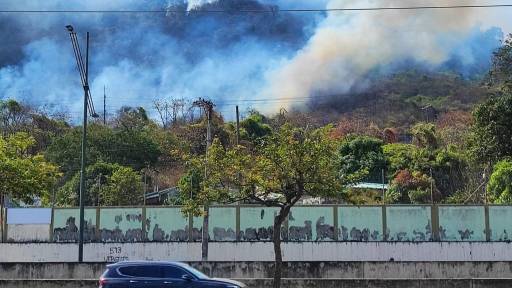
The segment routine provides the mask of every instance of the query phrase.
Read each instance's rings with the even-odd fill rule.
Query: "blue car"
[[[130,261],[108,265],[99,282],[99,288],[195,288],[236,288],[247,287],[242,283],[229,279],[211,278],[199,271],[186,264],[177,262]]]

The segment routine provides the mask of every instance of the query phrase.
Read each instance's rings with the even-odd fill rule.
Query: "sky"
[[[429,70],[449,69],[466,77],[482,74],[488,67],[492,53],[506,35],[512,32],[511,8],[393,11],[309,12],[294,13],[278,11],[284,9],[307,9],[453,5],[512,4],[512,1],[444,0],[158,0],[90,1],[68,0],[2,0],[0,6],[1,11],[26,10],[166,10],[166,13],[18,13],[0,12],[0,99],[14,98],[54,112],[61,111],[68,113],[72,119],[79,121],[83,94],[69,36],[64,26],[70,24],[74,26],[83,49],[85,32],[90,31],[90,86],[96,110],[102,112],[104,86],[107,94],[107,112],[112,114],[122,106],[143,106],[155,117],[154,100],[184,98],[191,101],[201,97],[213,100],[218,110],[229,118],[234,112],[235,105],[240,105],[242,110],[252,107],[267,113],[273,113],[284,107],[300,106],[312,98],[330,95],[350,96],[351,91],[365,89],[370,79],[414,66]],[[271,13],[235,13],[239,9],[275,11]],[[224,13],[205,13],[206,10],[226,11]]]

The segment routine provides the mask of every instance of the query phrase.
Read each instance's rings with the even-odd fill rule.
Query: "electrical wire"
[[[137,13],[195,13],[199,14],[216,13],[225,13],[229,14],[236,13],[269,13],[274,14],[280,12],[303,13],[316,13],[339,12],[362,11],[375,11],[398,10],[429,10],[452,9],[465,9],[488,8],[511,8],[512,4],[482,4],[480,5],[453,5],[409,6],[381,7],[339,8],[313,9],[278,9],[280,8],[264,9],[212,10],[213,9],[203,10],[195,9],[191,10],[179,9],[140,10],[0,10],[0,13],[82,13],[99,13],[122,14],[126,13],[130,14]]]

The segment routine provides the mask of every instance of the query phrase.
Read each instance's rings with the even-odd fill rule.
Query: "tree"
[[[256,111],[252,111],[249,116],[240,122],[241,130],[240,135],[242,139],[254,142],[259,139],[270,134],[271,133],[271,129],[269,125],[264,123],[264,116]]]
[[[35,144],[31,146],[30,150],[31,154],[36,154],[47,148],[52,138],[62,133],[70,127],[66,122],[60,119],[50,117],[41,112],[37,111],[29,106],[11,99],[9,100],[0,100],[0,132],[4,137],[19,132],[25,132],[35,139]]]
[[[487,185],[487,190],[491,193],[492,199],[494,203],[501,204],[512,204],[512,161],[508,160],[502,160],[495,165],[493,172]]]
[[[340,171],[341,177],[348,182],[360,182],[364,180],[380,182],[382,179],[381,173],[386,165],[386,160],[382,149],[383,141],[379,139],[366,136],[349,136],[340,144],[339,153],[341,158],[340,165],[341,163]]]
[[[430,123],[416,123],[411,129],[411,133],[413,137],[413,141],[418,147],[430,149],[436,149],[438,146],[435,125]]]
[[[289,125],[284,125],[262,140],[255,150],[250,150],[240,146],[225,150],[217,143],[210,147],[208,160],[202,163],[208,163],[208,176],[203,182],[202,188],[194,198],[186,203],[187,209],[197,210],[199,205],[214,202],[222,202],[246,199],[266,206],[280,208],[274,220],[273,239],[276,264],[274,278],[274,287],[280,287],[282,268],[281,235],[282,225],[287,218],[292,207],[304,196],[321,197],[334,197],[342,191],[342,184],[338,177],[339,160],[337,156],[337,142],[329,137],[330,127],[314,130],[294,128]]]
[[[99,162],[89,166],[86,170],[86,176],[85,181],[87,194],[85,201],[85,205],[92,206],[112,206],[135,205],[142,203],[143,187],[140,175],[131,168],[112,163]],[[57,204],[67,206],[77,206],[79,201],[80,174],[78,171],[69,182],[60,188],[57,194]]]
[[[436,130],[439,140],[439,144],[444,146],[453,145],[463,148],[467,148],[467,140],[469,133],[471,125],[473,122],[473,118],[470,112],[459,110],[449,111],[440,115],[436,122]]]
[[[401,170],[396,176],[391,183],[389,195],[396,195],[393,200],[400,200],[400,203],[408,203],[419,204],[430,203],[432,199],[430,199],[438,194],[434,191],[435,187],[433,187],[433,180],[426,175],[420,172],[411,172],[408,170]]]
[[[449,197],[460,191],[464,190],[469,184],[469,163],[467,157],[453,146],[437,150],[436,152],[435,158],[430,164],[437,189],[443,198]]]
[[[5,196],[15,201],[23,201],[24,203],[31,204],[35,198],[48,198],[51,190],[60,174],[57,167],[54,164],[47,162],[41,154],[33,155],[28,153],[29,149],[35,144],[35,140],[26,133],[18,132],[6,138],[0,136],[0,201],[3,206]]]
[[[508,157],[512,157],[512,129],[510,129],[510,123],[512,123],[512,94],[508,94],[503,96],[491,98],[476,108],[473,113],[475,120],[474,124],[471,129],[471,151],[475,158],[482,163],[490,166],[502,159]]]
[[[29,108],[14,100],[11,99],[6,101],[0,100],[0,130],[3,136],[11,135],[17,132],[25,131],[29,128],[30,118],[31,118],[30,113],[31,112]]]
[[[136,171],[151,165],[152,166],[156,164],[161,154],[159,145],[153,140],[148,131],[132,129],[128,130],[115,130],[106,126],[97,124],[93,124],[88,126],[87,143],[87,165],[91,165],[97,162],[101,161],[109,163],[116,163],[125,166],[133,167]],[[68,180],[79,168],[80,159],[81,139],[82,136],[80,127],[75,127],[62,135],[54,139],[46,151],[46,156],[55,163],[59,164],[62,170],[65,174],[65,180]]]
[[[438,200],[449,197],[458,192],[465,189],[468,184],[469,178],[467,174],[469,165],[467,157],[453,146],[446,147],[433,150],[428,148],[422,148],[414,145],[397,143],[383,146],[383,150],[388,162],[388,176],[395,178],[404,171],[408,171],[409,175],[418,174],[432,176],[436,188],[434,198]],[[404,203],[408,203],[407,198],[401,198]],[[420,199],[419,194],[417,192],[414,198]],[[430,200],[430,191],[428,195]],[[398,194],[404,195],[402,192]],[[408,185],[401,185],[404,187]]]
[[[126,106],[121,108],[118,112],[116,119],[114,120],[115,128],[128,131],[137,130],[142,130],[148,125],[152,122],[149,118],[144,108],[140,107],[128,107]]]
[[[505,42],[503,46],[498,49],[494,54],[492,68],[489,74],[489,85],[499,90],[507,92],[512,92],[512,33]]]
[[[416,165],[415,164],[417,157],[419,149],[415,146],[410,144],[396,143],[391,144],[383,145],[383,152],[388,162],[388,174],[394,177],[398,171],[406,169],[414,170]]]

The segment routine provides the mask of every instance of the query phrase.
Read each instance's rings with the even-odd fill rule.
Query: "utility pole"
[[[147,174],[149,169],[149,165],[148,165],[144,172],[144,181],[143,198],[143,206],[146,206],[146,202],[147,188]]]
[[[385,193],[386,189],[385,184],[386,184],[385,177],[385,169],[381,169],[382,185],[382,201],[384,205],[385,203]]]
[[[104,85],[104,96],[103,101],[104,99],[103,104],[103,124],[106,125],[106,88]]]
[[[101,181],[103,176],[101,172],[98,176],[99,176],[97,180],[97,184],[98,190],[96,196],[97,194],[96,201],[96,206],[101,206],[99,205],[100,201],[100,194],[102,190],[102,185]]]
[[[207,100],[200,98],[198,100],[193,102],[193,106],[199,107],[203,109],[205,113],[207,120],[206,147],[205,175],[206,180],[208,176],[208,151],[210,146],[212,142],[211,131],[211,119],[214,105],[212,101]],[[208,255],[209,223],[209,206],[206,202],[204,206],[204,212],[202,234],[202,260],[205,261],[208,259]]]
[[[236,143],[237,147],[239,144],[239,139],[240,135],[239,130],[239,107],[240,106],[236,105]]]
[[[434,182],[432,170],[432,167],[430,167],[430,184],[431,200],[431,204],[434,204],[433,187]]]
[[[71,25],[67,25],[66,27],[69,32],[78,68],[81,78],[82,85],[84,90],[83,124],[82,136],[81,153],[80,181],[79,202],[80,209],[79,210],[79,233],[78,262],[82,264],[83,260],[84,225],[84,205],[86,192],[85,181],[86,149],[88,110],[93,118],[99,117],[94,110],[94,106],[90,92],[88,81],[89,35],[88,31],[86,35],[86,50],[85,65],[82,57],[76,33]]]

